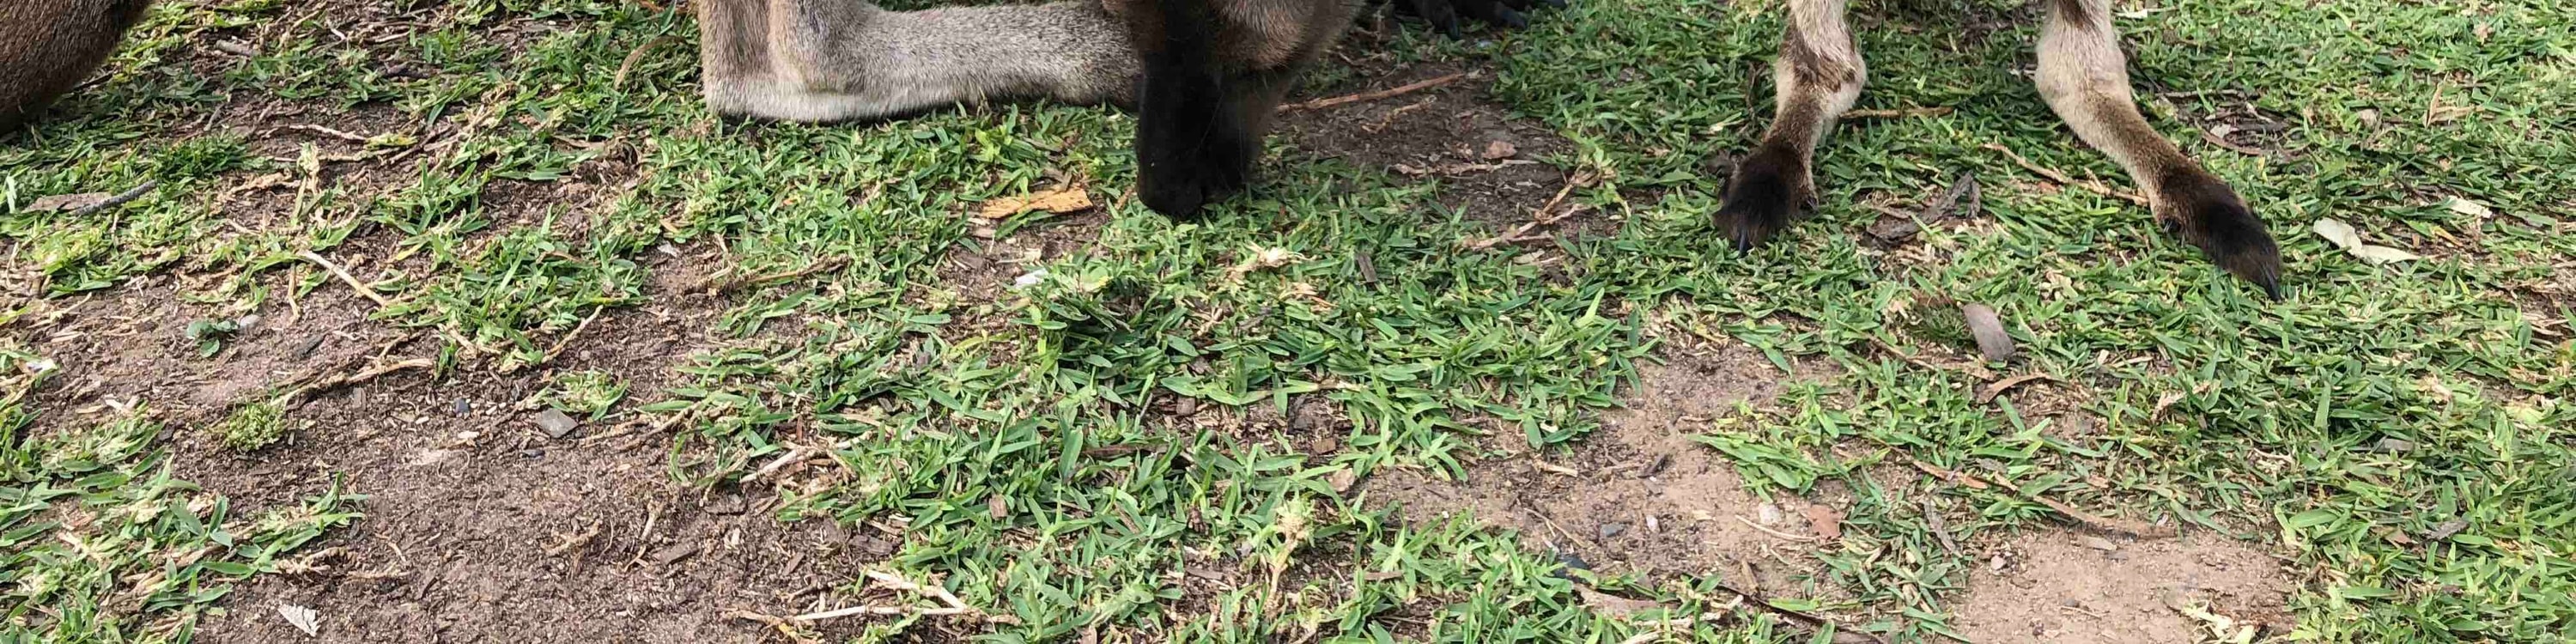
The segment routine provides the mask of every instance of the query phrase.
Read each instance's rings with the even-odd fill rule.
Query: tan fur
[[[2039,41],[2037,86],[2044,99],[2078,137],[2122,166],[2149,196],[2151,207],[2159,216],[2171,217],[2162,197],[2162,177],[2177,172],[2199,172],[2197,165],[2154,130],[2137,110],[2116,33],[2108,20],[2110,13],[2106,0],[2048,0],[2049,14]]]
[[[14,130],[39,114],[59,96],[75,87],[111,54],[127,30],[141,17],[150,0],[0,0],[0,135]]]

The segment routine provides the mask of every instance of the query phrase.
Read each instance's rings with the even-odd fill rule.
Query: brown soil
[[[1967,594],[1954,607],[1956,631],[1981,644],[2037,643],[2066,644],[2168,644],[2210,640],[2208,622],[2187,616],[2176,606],[2197,606],[2240,625],[2259,625],[2266,634],[2284,634],[2292,623],[2284,603],[2292,588],[2278,562],[2262,552],[2217,534],[2199,533],[2179,539],[2107,542],[2061,532],[2031,534],[1994,550],[1971,575]]]
[[[1572,145],[1540,123],[1513,117],[1507,109],[1484,99],[1493,81],[1492,72],[1477,66],[1429,65],[1386,70],[1363,62],[1358,77],[1315,92],[1319,98],[1385,90],[1462,71],[1468,76],[1446,85],[1372,101],[1288,113],[1277,128],[1301,152],[1414,178],[1440,181],[1439,203],[1448,210],[1463,209],[1466,217],[1507,229],[1527,221],[1563,187],[1568,176],[1548,161],[1565,162]],[[1588,213],[1557,224],[1561,231],[1603,225],[1604,216]]]
[[[1373,477],[1363,489],[1373,502],[1391,502],[1417,522],[1464,512],[1486,525],[1514,531],[1531,547],[1570,554],[1604,573],[1625,570],[1689,576],[1720,574],[1738,586],[1767,593],[1808,594],[1825,589],[1800,586],[1799,576],[1814,569],[1803,554],[1823,545],[1809,516],[1839,516],[1839,510],[1798,498],[1763,499],[1746,492],[1731,463],[1685,435],[1709,431],[1713,420],[1736,415],[1739,402],[1760,406],[1777,396],[1785,380],[1816,377],[1817,373],[1783,374],[1751,348],[1732,344],[1713,347],[1668,346],[1665,365],[1640,365],[1640,378],[1621,409],[1604,414],[1602,430],[1576,444],[1568,454],[1517,454],[1473,463],[1464,481],[1444,481],[1414,470],[1388,472]]]
[[[705,333],[724,301],[671,288],[700,281],[686,266],[663,271],[655,307],[604,314],[548,368],[506,376],[470,369],[438,377],[412,370],[318,397],[289,415],[296,428],[288,442],[246,455],[227,450],[204,430],[234,405],[312,376],[352,373],[380,360],[427,356],[436,344],[362,316],[368,304],[333,284],[294,304],[272,301],[259,321],[214,358],[200,359],[178,329],[214,311],[171,303],[172,286],[151,281],[62,306],[28,334],[63,365],[62,377],[38,396],[39,427],[87,423],[105,400],[146,402],[168,424],[179,476],[232,498],[238,517],[297,503],[334,485],[360,496],[365,518],[306,549],[312,572],[261,576],[239,588],[198,632],[202,642],[305,640],[275,612],[283,604],[311,607],[322,615],[322,641],[632,641],[677,642],[758,641],[762,626],[728,616],[733,609],[788,614],[833,607],[827,591],[892,553],[900,537],[813,520],[788,526],[769,516],[765,495],[682,486],[667,476],[663,434],[585,441],[617,421],[588,424],[572,437],[549,438],[516,405],[560,372],[589,369],[609,370],[647,394],[668,385],[674,365],[690,352],[717,346]]]

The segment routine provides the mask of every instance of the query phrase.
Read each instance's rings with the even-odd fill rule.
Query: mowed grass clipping
[[[1819,151],[1820,216],[1750,255],[1721,249],[1709,224],[1721,186],[1710,161],[1741,151],[1767,117],[1779,4],[1628,0],[1585,1],[1487,45],[1446,43],[1414,31],[1385,45],[1401,61],[1492,60],[1495,100],[1574,142],[1554,165],[1598,178],[1567,198],[1615,225],[1607,233],[1472,250],[1497,227],[1438,201],[1439,186],[1281,145],[1253,194],[1177,223],[1114,196],[1133,182],[1131,117],[1103,108],[1027,105],[948,111],[882,124],[815,126],[722,122],[695,101],[694,24],[685,11],[570,0],[161,3],[94,87],[0,150],[0,224],[20,318],[49,298],[114,292],[143,275],[185,275],[179,297],[242,314],[346,286],[299,255],[367,256],[377,322],[435,334],[447,368],[512,373],[547,364],[550,346],[596,313],[652,303],[665,248],[722,249],[713,278],[755,278],[716,320],[727,349],[667,358],[681,385],[646,391],[588,374],[551,394],[676,426],[670,476],[724,486],[797,449],[828,452],[854,476],[784,489],[779,520],[903,522],[907,539],[886,566],[1013,620],[979,626],[994,641],[1061,641],[1094,631],[1144,641],[1622,641],[1660,619],[1588,610],[1577,583],[1661,601],[1668,616],[1698,615],[1727,597],[1723,570],[1692,579],[1598,578],[1466,521],[1405,524],[1335,482],[1399,467],[1456,475],[1492,435],[1528,450],[1579,444],[1668,331],[1744,343],[1774,360],[1836,367],[1750,417],[1693,428],[1763,495],[1798,495],[1835,481],[1857,496],[1821,576],[1774,599],[1898,641],[1941,641],[1972,560],[1941,547],[1919,508],[1925,494],[1953,498],[1948,533],[1972,541],[2055,522],[2034,496],[2222,531],[2289,556],[2299,641],[2548,641],[2576,628],[2576,411],[2570,411],[2576,200],[2576,9],[2556,3],[2256,2],[2205,0],[2119,8],[2140,100],[2158,127],[2239,189],[2284,245],[2289,296],[2278,303],[2211,268],[2134,205],[2032,174],[1989,145],[2125,190],[2119,169],[2071,138],[2028,85],[2034,12],[1997,3],[1864,5],[1855,21],[1873,79],[1860,108],[1949,112],[1846,122]],[[1,354],[12,375],[1,518],[10,637],[43,642],[185,640],[187,621],[235,581],[351,516],[337,491],[270,525],[231,529],[219,496],[167,479],[146,421],[60,428],[18,407],[44,372],[40,342]],[[2093,429],[2078,433],[1976,393],[1982,378],[1900,357],[1960,343],[1940,316],[1957,300],[1992,304],[2023,350],[2015,371],[2050,375]],[[1028,284],[985,298],[942,259],[983,248],[975,205],[1071,181],[1089,186],[1106,211],[1088,224],[1037,212],[998,222],[1006,234],[1082,228],[1090,250],[1010,266]],[[1177,427],[1159,410],[1176,399],[1234,409],[1319,399],[1352,421],[1336,454],[1312,459],[1278,438]],[[1863,244],[1880,205],[1908,211],[1966,171],[1980,178],[1985,220],[1928,228],[1898,253]],[[1790,641],[1815,636],[1772,612],[1744,611],[1668,630],[1692,641]],[[234,119],[285,106],[360,140],[279,147]],[[2307,231],[2329,216],[2423,260],[2367,265]],[[85,217],[29,207],[41,196],[120,190],[160,182],[135,202]],[[1863,471],[1911,460],[1996,481],[1996,489],[1868,479]],[[400,12],[429,26],[380,39],[337,34]],[[897,638],[920,617],[871,624],[872,638]]]

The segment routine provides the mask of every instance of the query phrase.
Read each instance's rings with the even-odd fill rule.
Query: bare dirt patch
[[[2182,538],[2108,543],[2054,530],[2026,536],[1996,548],[1971,576],[1967,593],[1954,608],[1956,629],[1971,640],[1983,644],[2023,642],[2121,644],[2164,644],[2203,641],[2211,637],[2208,621],[2188,616],[2177,606],[2197,607],[2241,625],[2258,625],[2271,635],[2285,632],[2292,623],[2285,601],[2293,587],[2275,559],[2247,545],[2216,534],[2198,533]]]
[[[1527,221],[1540,206],[1547,204],[1569,179],[1564,171],[1544,161],[1570,152],[1572,145],[1541,123],[1514,117],[1508,109],[1485,99],[1493,80],[1491,71],[1481,66],[1437,65],[1383,68],[1363,63],[1356,77],[1291,102],[1389,89],[1461,72],[1466,77],[1444,85],[1377,100],[1284,114],[1278,129],[1299,151],[1440,184],[1439,203],[1447,209],[1463,209],[1467,218],[1507,227]],[[1558,225],[1562,230],[1598,223],[1596,216],[1579,216]]]
[[[782,615],[837,607],[830,591],[896,550],[901,536],[817,520],[783,525],[772,516],[766,493],[685,486],[668,475],[667,434],[650,431],[591,441],[627,417],[612,416],[559,438],[541,431],[520,404],[559,372],[605,370],[634,388],[627,405],[656,396],[688,354],[722,344],[708,333],[726,301],[677,287],[702,281],[701,268],[677,260],[657,269],[654,306],[606,312],[545,367],[504,375],[477,366],[437,375],[414,369],[320,394],[288,413],[289,439],[248,455],[225,448],[207,430],[233,407],[313,377],[341,375],[389,360],[434,356],[437,340],[365,317],[372,305],[334,283],[298,300],[273,299],[212,358],[181,333],[191,320],[231,316],[212,307],[174,302],[178,289],[163,277],[74,301],[24,321],[12,331],[62,364],[62,373],[36,397],[40,429],[99,423],[114,406],[142,402],[165,424],[178,476],[231,499],[234,516],[253,516],[335,488],[359,496],[364,518],[289,556],[288,573],[257,576],[225,599],[227,613],[204,622],[197,636],[207,642],[306,641],[277,612],[281,604],[308,607],[320,613],[322,642],[758,641],[766,627],[728,615],[737,608]]]
[[[1621,409],[1604,413],[1602,429],[1563,454],[1515,454],[1474,463],[1463,481],[1445,481],[1411,470],[1377,474],[1364,489],[1373,502],[1395,503],[1410,520],[1423,521],[1465,512],[1487,526],[1515,531],[1531,547],[1560,553],[1604,572],[1626,570],[1686,576],[1720,574],[1746,589],[1798,594],[1799,577],[1814,567],[1803,555],[1826,544],[1812,516],[1841,516],[1830,504],[1790,497],[1765,499],[1747,492],[1733,466],[1686,435],[1707,429],[1711,420],[1735,415],[1739,404],[1761,405],[1778,396],[1784,382],[1816,373],[1784,374],[1751,348],[1732,345],[1689,347],[1669,344],[1665,365],[1641,365],[1638,382]]]

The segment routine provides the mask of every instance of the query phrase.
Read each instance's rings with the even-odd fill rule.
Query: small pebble
[[[1625,532],[1630,526],[1625,523],[1604,523],[1599,528],[1599,533],[1602,538],[1608,538],[1615,537]]]

